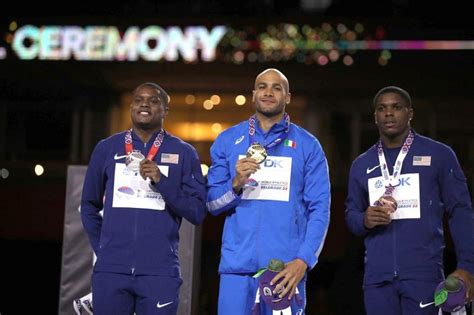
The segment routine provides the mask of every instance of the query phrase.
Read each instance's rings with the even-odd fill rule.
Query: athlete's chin
[[[387,138],[394,139],[402,135],[403,134],[403,130],[393,129],[383,129],[382,131],[381,129],[381,134],[385,135]]]
[[[387,135],[395,135],[399,134],[403,132],[402,128],[400,128],[397,126],[382,126],[384,127],[380,128],[382,133],[386,134]]]
[[[261,110],[257,110],[260,114],[268,118],[273,118],[282,114],[284,112],[280,110],[269,109],[265,110],[266,109],[259,109]]]
[[[151,121],[145,121],[137,120],[139,121],[135,121],[134,124],[136,128],[139,128],[143,130],[149,130],[156,129],[158,126],[159,128],[159,123],[158,123]]]
[[[135,115],[132,117],[132,121],[137,124],[144,124],[149,123],[153,121],[153,117],[151,116],[139,115]]]

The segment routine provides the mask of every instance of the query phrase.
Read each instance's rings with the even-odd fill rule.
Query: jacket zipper
[[[397,225],[393,224],[393,262],[394,263],[393,270],[393,275],[394,279],[398,278],[397,263],[397,255],[396,251],[397,247],[396,236],[396,226]],[[395,223],[394,221],[393,223]]]
[[[136,210],[134,210],[134,230],[133,234],[134,248],[135,249],[131,266],[131,274],[134,275],[135,275],[136,262],[136,255],[137,255],[136,251],[137,245],[136,247],[137,239],[137,228],[138,222],[137,224],[138,217],[137,219],[138,214]],[[146,143],[144,143],[144,148],[146,148]]]
[[[133,236],[134,244],[134,249],[135,247],[133,258],[131,270],[131,274],[134,275],[135,271],[136,263],[136,255],[137,255],[136,251],[137,245],[136,247],[137,237],[137,212],[138,211],[134,210],[134,238]]]

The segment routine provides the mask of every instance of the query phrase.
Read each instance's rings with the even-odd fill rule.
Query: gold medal
[[[140,162],[146,157],[139,151],[132,151],[130,154],[129,153],[125,159],[125,161],[126,167],[133,172],[136,173],[139,171],[140,167]]]
[[[263,162],[264,162],[267,157],[267,153],[265,148],[261,145],[257,143],[254,143],[249,147],[247,151],[246,156],[252,158],[259,164]]]

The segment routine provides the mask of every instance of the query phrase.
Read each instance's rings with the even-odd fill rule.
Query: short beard
[[[269,112],[262,111],[257,109],[256,111],[262,115],[268,118],[273,118],[280,115],[284,112],[284,107],[281,111],[277,111]]]

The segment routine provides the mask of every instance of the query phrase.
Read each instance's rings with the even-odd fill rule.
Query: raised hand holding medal
[[[153,184],[157,183],[160,181],[161,177],[161,173],[157,164],[153,161],[146,159],[144,159],[140,164],[140,173],[142,177],[143,178],[147,181],[149,181]]]
[[[283,142],[289,132],[290,122],[290,117],[286,112],[283,116],[286,127],[278,136],[267,144],[263,145],[255,141],[256,116],[254,115],[249,118],[249,134],[250,146],[247,150],[246,154],[246,158],[237,161],[236,166],[236,174],[233,180],[232,185],[234,192],[239,193],[243,187],[253,187],[249,181],[250,176],[257,171],[260,167],[259,165],[265,161],[268,155],[267,150]]]
[[[160,170],[157,165],[153,160],[157,154],[163,141],[164,137],[164,130],[162,129],[157,135],[149,152],[146,158],[141,152],[137,150],[133,150],[131,131],[129,129],[125,135],[125,151],[127,152],[127,156],[125,160],[126,167],[133,172],[136,173],[140,172],[140,176],[148,182],[150,181],[156,183],[160,180],[161,176]]]
[[[398,202],[393,196],[393,192],[399,184],[399,178],[402,170],[403,162],[413,142],[414,136],[413,132],[410,130],[404,142],[393,167],[393,175],[390,175],[388,166],[385,157],[381,141],[378,142],[377,148],[379,163],[383,179],[385,190],[380,198],[373,203],[373,205],[368,207],[365,212],[364,219],[364,225],[368,228],[372,228],[379,225],[386,225],[390,223],[393,217],[393,213],[398,209]]]
[[[238,186],[240,191],[241,187],[249,188],[253,188],[253,184],[255,183],[255,180],[251,180],[250,177],[253,174],[260,168],[259,164],[263,163],[267,157],[267,153],[265,147],[264,147],[258,143],[253,143],[247,150],[246,154],[246,158],[238,161],[236,168],[237,175],[235,179],[240,182]]]
[[[248,181],[250,176],[256,172],[260,167],[255,158],[247,157],[237,161],[235,168],[236,174],[232,182],[232,186],[235,193],[240,193],[242,189]]]

